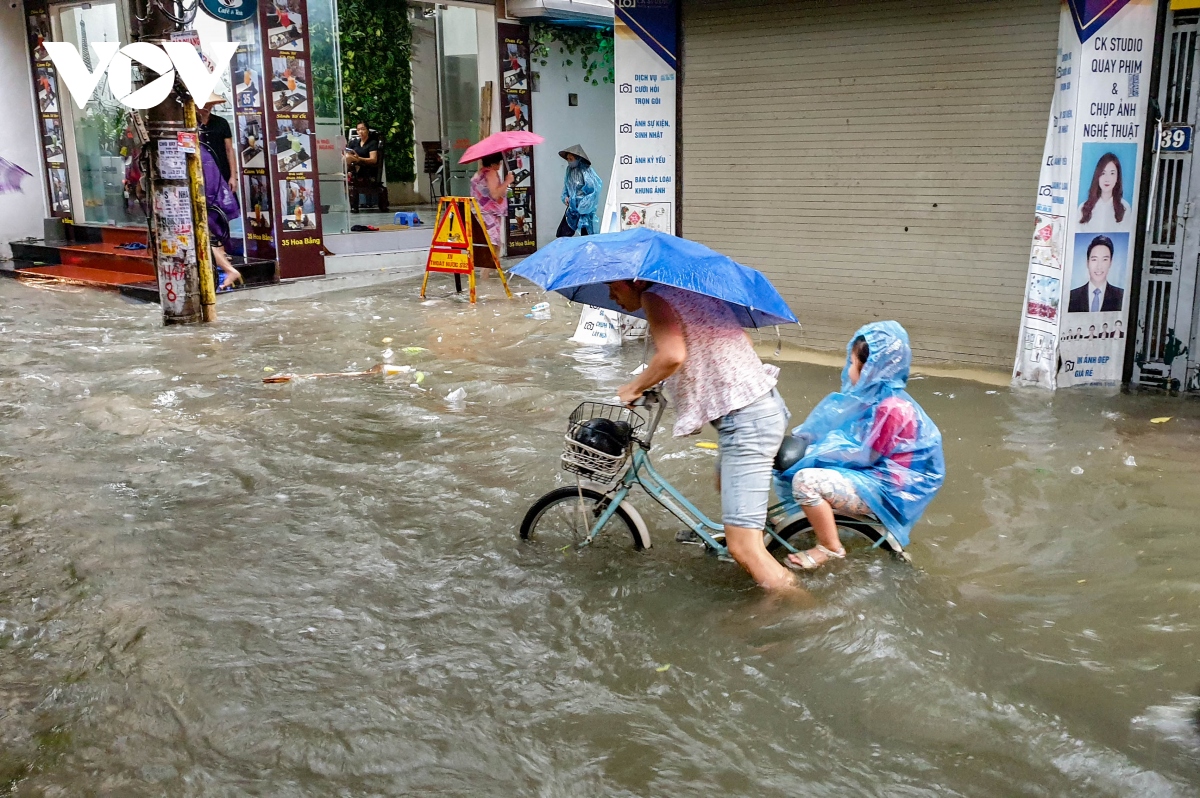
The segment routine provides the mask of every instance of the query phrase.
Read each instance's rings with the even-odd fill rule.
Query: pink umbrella
[[[459,163],[467,163],[491,154],[497,153],[512,149],[536,145],[544,142],[544,137],[531,132],[518,130],[497,132],[478,142],[466,150]]]

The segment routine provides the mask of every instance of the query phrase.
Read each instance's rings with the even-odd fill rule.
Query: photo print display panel
[[[277,243],[281,278],[292,278],[324,274],[324,250],[319,182],[313,178],[317,170],[315,144],[312,132],[315,128],[312,97],[308,10],[306,0],[266,0],[260,4],[259,20],[265,68],[263,110],[265,156],[272,196],[272,222]]]
[[[275,260],[277,256],[272,196],[267,150],[268,146],[264,103],[266,95],[263,89],[264,59],[260,31],[259,15],[255,15],[244,21],[230,24],[231,38],[240,43],[232,61],[231,78],[235,117],[236,148],[241,167],[242,185],[241,203],[246,242],[246,254],[250,257]]]
[[[41,0],[26,1],[26,30],[29,42],[29,52],[39,124],[42,140],[42,177],[51,217],[72,219],[71,190],[65,159],[65,143],[61,113],[62,105],[66,98],[62,96],[57,71],[42,43],[53,40],[48,5]]]
[[[502,129],[507,131],[532,129],[532,98],[529,65],[530,42],[528,26],[508,23],[498,23],[498,52],[502,87],[500,92]],[[508,255],[527,255],[537,251],[534,193],[534,158],[532,146],[506,152],[506,167],[513,174],[514,180],[508,195],[507,223],[504,227]],[[499,254],[505,254],[505,241],[492,242]]]

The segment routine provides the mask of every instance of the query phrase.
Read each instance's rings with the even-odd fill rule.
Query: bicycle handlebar
[[[663,398],[660,390],[656,387],[644,391],[641,396],[628,405],[630,407],[643,407],[660,404]],[[614,397],[613,402],[620,404],[624,404],[619,397]]]

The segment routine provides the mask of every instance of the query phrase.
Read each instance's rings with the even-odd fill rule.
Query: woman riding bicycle
[[[791,587],[795,582],[785,568],[766,551],[763,534],[768,506],[773,459],[785,435],[789,412],[775,387],[777,370],[770,372],[759,359],[732,309],[724,301],[675,287],[641,281],[622,280],[608,283],[611,299],[628,312],[644,311],[656,352],[645,370],[617,392],[622,402],[629,405],[650,388],[669,378],[668,388],[676,406],[677,420],[673,432],[676,437],[694,434],[710,421],[719,434],[722,516],[728,553],[765,589]]]
[[[817,547],[789,556],[786,564],[795,569],[814,570],[829,560],[846,556],[837,532],[834,513],[881,522],[905,546],[912,527],[942,485],[945,473],[941,434],[936,425],[904,389],[909,376],[911,351],[906,330],[896,321],[870,323],[859,329],[848,345],[841,392],[825,397],[793,433],[808,444],[803,457],[776,476],[776,491],[785,502],[791,498],[802,507],[816,534]]]

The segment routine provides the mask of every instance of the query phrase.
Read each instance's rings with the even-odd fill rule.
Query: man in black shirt
[[[347,172],[350,176],[350,202],[352,211],[357,212],[360,193],[372,193],[379,181],[380,143],[378,138],[372,135],[367,125],[360,122],[357,126],[358,142],[349,141],[346,151]],[[382,206],[386,206],[386,202],[377,202]]]
[[[215,106],[226,102],[225,98],[213,92],[206,104],[197,110],[199,124],[199,136],[202,143],[207,145],[217,164],[223,179],[227,182],[234,193],[238,193],[238,182],[233,173],[233,165],[237,163],[234,152],[232,131],[227,121],[222,117],[211,112]]]

